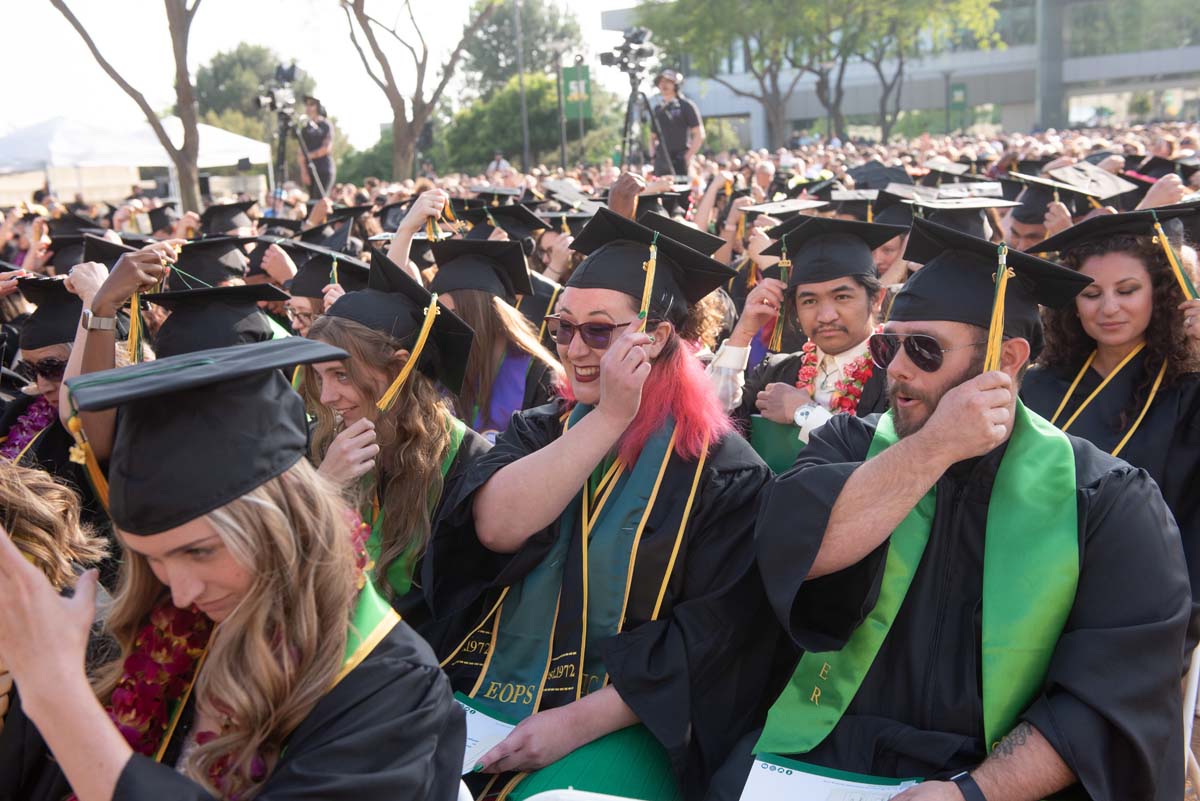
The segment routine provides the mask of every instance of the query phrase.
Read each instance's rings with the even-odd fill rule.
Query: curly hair
[[[1186,300],[1156,237],[1115,234],[1106,238],[1087,242],[1060,255],[1062,264],[1077,271],[1091,258],[1112,253],[1125,254],[1141,262],[1150,276],[1152,291],[1152,312],[1145,335],[1146,349],[1134,395],[1122,413],[1120,423],[1124,428],[1145,402],[1164,359],[1167,365],[1162,386],[1168,387],[1198,367],[1197,355],[1184,332],[1184,312],[1177,307]],[[1038,365],[1059,372],[1075,371],[1096,348],[1095,342],[1083,329],[1075,304],[1058,309],[1043,309],[1042,315],[1045,331],[1045,344]]]

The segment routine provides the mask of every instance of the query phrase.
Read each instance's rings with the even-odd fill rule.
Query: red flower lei
[[[864,387],[873,374],[874,364],[868,352],[859,355],[842,369],[843,377],[836,382],[833,396],[830,402],[830,411],[837,413],[842,412],[854,414],[861,399]],[[816,343],[809,339],[802,347],[803,359],[797,378],[796,387],[809,393],[810,397],[815,397],[815,380],[818,373]],[[873,333],[882,332],[882,326],[878,326]]]

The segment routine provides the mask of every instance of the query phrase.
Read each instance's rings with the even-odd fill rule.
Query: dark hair
[[[1152,290],[1152,309],[1149,323],[1145,332],[1146,348],[1134,395],[1121,415],[1120,425],[1125,428],[1144,403],[1163,360],[1167,364],[1162,387],[1168,387],[1181,377],[1197,368],[1197,358],[1185,333],[1182,310],[1178,308],[1185,299],[1163,251],[1153,236],[1116,235],[1086,243],[1062,254],[1061,263],[1078,271],[1089,258],[1112,253],[1123,253],[1140,261],[1150,275]],[[1077,370],[1095,348],[1095,342],[1084,330],[1074,303],[1060,309],[1044,309],[1042,313],[1045,330],[1045,344],[1038,365],[1061,372]]]

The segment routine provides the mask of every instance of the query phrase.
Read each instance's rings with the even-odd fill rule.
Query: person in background
[[[664,70],[655,78],[655,85],[661,95],[661,102],[653,109],[658,131],[651,133],[651,146],[654,156],[654,171],[659,176],[688,175],[691,162],[699,151],[705,139],[705,131],[699,110],[695,103],[679,93],[684,76],[673,70]],[[661,142],[658,137],[659,132],[663,138]]]
[[[332,157],[333,143],[333,125],[326,117],[325,109],[318,99],[312,96],[304,98],[306,121],[300,132],[308,157],[307,164],[302,151],[299,155],[301,179],[312,199],[320,199],[332,194],[336,177],[336,166]]]

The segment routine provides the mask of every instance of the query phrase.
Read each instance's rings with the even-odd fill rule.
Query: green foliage
[[[1068,56],[1075,57],[1152,50],[1174,49],[1200,44],[1200,15],[1193,0],[1104,0],[1100,2],[1070,4],[1065,8],[1064,31]]]
[[[502,0],[499,6],[477,33],[467,41],[464,47],[464,59],[461,73],[472,90],[486,98],[504,87],[517,73],[516,39],[514,22],[516,0]],[[583,47],[580,28],[573,14],[563,12],[559,3],[554,0],[521,0],[521,17],[524,69],[528,73],[554,72],[557,58],[550,44],[561,40],[568,44],[563,60],[569,65],[571,57]],[[475,0],[472,18],[495,0]]]
[[[199,111],[202,116],[211,111],[220,114],[229,110],[236,110],[249,119],[260,114],[256,101],[264,86],[272,82],[276,67],[281,63],[281,57],[268,47],[241,42],[233,50],[217,53],[208,63],[197,70],[195,88]],[[314,93],[315,80],[298,68],[296,81],[291,85],[297,98]]]
[[[736,130],[729,120],[713,117],[704,118],[705,140],[702,148],[716,152],[727,150],[742,150],[743,146]]]

